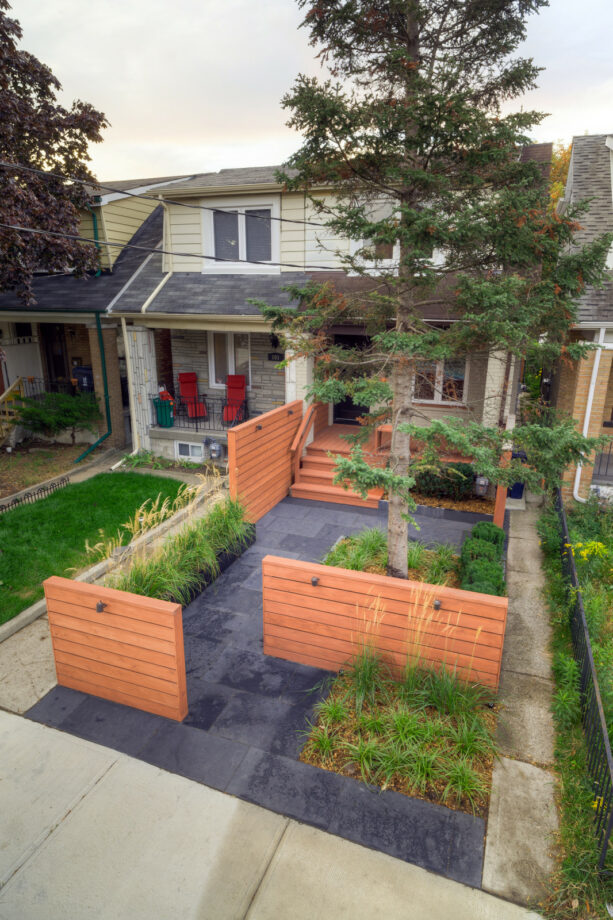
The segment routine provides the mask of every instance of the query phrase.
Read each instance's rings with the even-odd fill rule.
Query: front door
[[[333,405],[333,422],[337,424],[342,424],[359,425],[358,418],[369,413],[369,407],[355,403],[351,398],[347,398]],[[334,334],[334,345],[348,348],[365,348],[369,346],[370,340],[367,336],[358,334]]]
[[[49,383],[51,387],[61,381],[65,381],[68,376],[65,339],[65,332],[63,324],[45,324],[40,325],[41,338],[44,346]]]

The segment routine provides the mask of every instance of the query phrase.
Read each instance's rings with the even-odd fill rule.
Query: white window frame
[[[436,363],[435,393],[434,399],[415,398],[415,402],[420,404],[441,406],[444,407],[453,407],[466,406],[469,381],[470,362],[468,356],[464,360],[465,369],[464,374],[464,380],[463,397],[461,401],[443,400],[443,393],[444,369],[444,361],[440,360],[435,362],[423,362],[426,363]]]
[[[202,463],[205,459],[203,445],[191,442],[175,441],[175,455],[177,460],[193,462],[194,463]],[[184,445],[189,448],[189,456],[180,455],[179,447]],[[201,453],[199,457],[192,457],[192,448],[200,448]]]
[[[203,260],[202,272],[210,274],[231,274],[244,273],[263,274],[280,273],[280,265],[271,264],[280,261],[280,221],[274,218],[280,218],[280,197],[276,195],[243,198],[227,197],[201,200],[201,204],[208,208],[238,212],[239,248],[238,259],[246,260],[245,210],[271,209],[271,261],[266,263],[252,264],[242,261],[230,262],[224,261],[217,262],[210,259]],[[207,256],[215,256],[214,222],[214,210],[204,210],[202,230],[203,234],[203,254]]]
[[[213,335],[218,334],[223,334],[226,338],[226,352],[228,367],[228,374],[235,374],[234,351],[233,335],[238,334],[242,335],[246,334],[248,338],[249,366],[249,382],[246,387],[247,391],[251,390],[252,369],[251,350],[251,342],[250,333],[237,332],[233,331],[225,332],[219,332],[209,331],[207,344],[209,376],[209,387],[216,389],[225,390],[227,384],[222,384],[216,383],[215,364],[214,341]]]

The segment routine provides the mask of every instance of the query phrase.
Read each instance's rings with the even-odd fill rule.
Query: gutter
[[[591,375],[583,427],[583,436],[587,438],[588,434],[590,421],[602,350],[604,343],[606,328],[600,327],[598,339],[598,346]],[[580,462],[577,466],[574,479],[573,498],[580,503],[586,503],[586,499],[582,498],[579,494],[582,470],[582,465]]]

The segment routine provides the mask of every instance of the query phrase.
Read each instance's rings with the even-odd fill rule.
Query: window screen
[[[227,350],[227,341],[225,333],[214,333],[213,338],[215,384],[226,384],[226,378],[229,372]]]
[[[430,401],[435,399],[436,373],[436,362],[419,362],[416,367],[414,394],[414,398],[418,400],[428,400]]]
[[[216,258],[229,260],[238,261],[239,257],[239,239],[238,216],[238,212],[229,212],[215,211],[213,215],[214,227],[214,232],[215,254]]]
[[[442,399],[447,402],[462,402],[464,397],[465,367],[465,360],[445,360],[443,372]]]
[[[246,385],[250,385],[249,372],[249,335],[246,333],[234,333],[234,358],[235,374],[245,376]]]
[[[245,212],[246,238],[246,256],[247,260],[271,261],[271,230],[270,209],[250,209]]]

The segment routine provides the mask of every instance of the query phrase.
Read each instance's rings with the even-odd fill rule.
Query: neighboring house
[[[613,433],[613,249],[606,265],[611,271],[611,278],[601,289],[587,288],[579,300],[576,338],[599,343],[601,347],[579,362],[560,361],[552,378],[550,398],[552,404],[573,417],[584,434],[591,436]],[[573,139],[572,152],[564,199],[560,203],[561,209],[589,199],[589,212],[580,218],[581,227],[575,238],[578,244],[588,243],[605,232],[613,232],[613,135],[578,136]],[[594,466],[568,468],[564,478],[563,496],[585,499],[592,485],[613,485],[613,458],[610,446],[595,458]]]
[[[128,393],[122,333],[119,325],[105,318],[107,308],[129,279],[145,260],[147,253],[122,248],[129,242],[149,248],[160,243],[162,228],[162,208],[156,199],[150,201],[131,197],[128,193],[154,196],[158,186],[185,179],[185,176],[121,181],[109,184],[119,191],[113,192],[92,188],[93,206],[81,215],[79,235],[99,242],[101,271],[79,280],[68,275],[42,275],[34,278],[33,287],[36,304],[26,308],[13,292],[0,293],[0,396],[20,378],[22,389],[28,395],[36,395],[46,391],[74,391],[74,379],[81,389],[94,389],[104,411],[104,388],[96,316],[101,317],[112,431],[107,441],[112,446],[123,446],[130,437],[123,417],[128,411]],[[105,246],[108,241],[119,245]],[[106,421],[101,431],[107,431]]]
[[[310,279],[331,281],[340,290],[360,291],[365,279],[348,275],[342,269],[337,252],[350,252],[351,241],[333,238],[329,231],[310,224],[321,221],[305,194],[285,191],[275,178],[275,167],[228,170],[200,175],[157,190],[164,203],[164,248],[174,255],[153,254],[108,310],[125,324],[128,372],[130,377],[133,446],[174,458],[202,458],[205,438],[224,442],[229,420],[224,419],[225,375],[244,375],[247,382],[247,410],[250,417],[305,395],[313,371],[307,359],[293,360],[285,370],[279,369],[279,345],[257,307],[249,302],[253,297],[280,306],[290,303],[284,286],[305,283]],[[425,419],[449,416],[474,419],[496,427],[514,415],[520,364],[505,354],[472,354],[469,360],[436,363],[420,385],[420,403]],[[361,408],[346,402],[328,407],[328,424],[354,424]],[[179,373],[196,374],[199,408],[188,412],[189,400],[181,399]],[[339,343],[354,344],[366,335],[358,320],[352,325],[329,330]],[[521,155],[540,162],[548,175],[551,144],[527,148]],[[153,406],[160,388],[174,397],[174,416],[171,420],[166,406]],[[454,317],[434,314],[425,318],[437,324],[450,322]],[[246,258],[260,264],[244,264]]]

